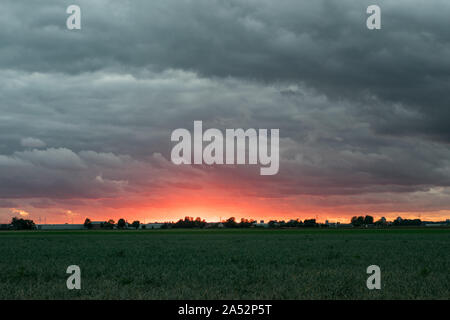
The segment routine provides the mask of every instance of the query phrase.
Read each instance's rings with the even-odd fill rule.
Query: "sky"
[[[237,218],[269,219],[316,218],[321,221],[347,221],[356,214],[393,219],[398,216],[431,220],[450,219],[450,2],[446,0],[421,1],[291,0],[164,0],[30,1],[2,0],[0,11],[0,222],[7,222],[14,216],[32,219],[38,223],[82,223],[87,216],[92,220],[171,221],[190,216],[215,221],[233,216]],[[172,131],[178,128],[192,129],[194,120],[202,120],[204,128],[278,128],[280,137],[280,169],[276,176],[260,176],[259,166],[243,165],[173,165],[170,158]],[[367,6],[377,3],[381,9],[382,30],[367,30]],[[66,9],[71,3],[81,7],[81,30],[68,30]]]

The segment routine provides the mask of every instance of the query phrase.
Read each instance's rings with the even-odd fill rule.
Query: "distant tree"
[[[386,226],[387,224],[386,218],[383,217],[381,218],[375,222],[375,225],[380,226]]]
[[[86,227],[88,229],[92,229],[92,223],[90,219],[88,218],[86,218],[84,223],[84,227]]]
[[[223,224],[225,227],[230,228],[235,228],[239,225],[236,222],[235,217],[231,217],[227,219]]]
[[[186,216],[184,219],[185,220],[181,219],[174,224],[173,225],[174,228],[192,228],[196,225],[195,224],[193,217]]]
[[[394,225],[397,226],[418,226],[422,225],[422,221],[419,219],[402,219],[396,218],[398,219],[394,220]]]
[[[316,227],[320,226],[316,223],[316,219],[305,219],[303,223],[303,226],[306,227]]]
[[[277,220],[270,220],[268,223],[268,227],[271,228],[275,228],[279,227],[279,224]]]
[[[421,220],[422,219],[413,219],[415,220],[411,220],[413,221],[413,225],[418,226],[422,225],[423,224]]]
[[[122,218],[118,220],[117,227],[120,229],[124,229],[126,227],[126,223],[124,219]]]
[[[37,229],[33,220],[29,220],[20,218],[13,217],[15,218],[12,218],[11,225],[14,230],[30,230]]]
[[[403,220],[400,216],[396,218],[393,222],[394,225],[397,226],[401,225],[403,224]]]
[[[299,226],[301,223],[302,222],[298,219],[296,220],[291,220],[286,223],[286,227],[294,228]]]
[[[205,220],[203,218],[203,220],[199,217],[195,218],[186,216],[183,221],[183,219],[178,220],[176,223],[169,224],[166,224],[166,227],[172,226],[174,228],[204,228],[207,224]]]
[[[114,228],[114,224],[115,224],[114,220],[111,219],[106,222],[104,222],[101,224],[101,228],[104,229],[112,229]]]
[[[359,217],[353,216],[351,220],[351,224],[354,226],[362,226],[364,223],[364,217],[362,216],[357,216]]]
[[[197,217],[194,222],[194,227],[197,228],[204,228],[206,225],[207,224],[205,219],[202,220],[200,217]]]
[[[367,225],[369,224],[373,224],[374,222],[374,218],[372,216],[368,215],[366,215],[364,219],[364,220],[363,224]]]
[[[241,220],[239,224],[238,225],[239,228],[249,228],[254,225],[254,223],[257,221],[250,219],[252,220],[249,220],[245,218],[241,218]]]
[[[133,221],[131,225],[136,229],[138,229],[140,225],[140,221]]]

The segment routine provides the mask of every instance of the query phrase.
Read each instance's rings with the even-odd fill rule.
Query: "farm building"
[[[442,227],[447,225],[444,223],[427,223],[426,222],[425,227]]]
[[[37,230],[81,230],[85,229],[84,225],[82,224],[39,224],[37,225],[36,226]]]
[[[104,221],[93,221],[91,222],[92,228],[93,229],[101,229],[102,224],[106,222]]]
[[[142,229],[159,229],[165,224],[161,223],[148,223],[146,224],[141,224],[140,227]]]
[[[262,222],[254,224],[256,226],[254,227],[264,228],[268,228],[269,226],[269,224],[268,223],[264,223],[264,221],[262,221]]]
[[[349,223],[338,223],[335,225],[339,228],[352,228],[354,227],[353,224]]]
[[[224,227],[223,223],[219,222],[208,222],[207,224],[206,222],[205,228],[222,228]]]

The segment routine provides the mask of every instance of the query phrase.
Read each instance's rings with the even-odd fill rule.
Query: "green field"
[[[345,230],[229,230],[86,231],[58,232],[32,231],[28,232],[0,231],[0,299],[361,299],[450,299],[450,230],[437,229]],[[68,290],[66,286],[66,268],[70,265],[80,265],[82,277],[82,290]],[[366,268],[373,263],[381,268],[382,290],[368,290],[366,286]]]

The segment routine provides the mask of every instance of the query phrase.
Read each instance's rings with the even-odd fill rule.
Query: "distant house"
[[[102,224],[106,222],[104,221],[92,221],[91,223],[92,229],[99,230],[97,229],[101,229]]]
[[[326,226],[336,228],[338,227],[340,223],[338,222],[329,222],[329,220],[326,220],[325,223]]]
[[[39,224],[37,225],[36,226],[37,230],[81,230],[85,229],[84,225],[82,224]]]
[[[352,228],[354,227],[353,224],[349,223],[351,224],[338,223],[340,224],[337,224],[337,227],[340,228]]]
[[[269,226],[269,224],[268,223],[264,223],[264,220],[260,220],[263,222],[257,223],[256,222],[255,227],[264,228],[268,228]]]
[[[439,227],[446,226],[446,224],[442,223],[427,223],[426,222],[425,227]]]
[[[140,227],[142,229],[159,229],[165,224],[163,223],[148,223],[146,224],[141,224]]]
[[[206,222],[205,228],[224,228],[224,227],[223,223],[219,222],[208,222],[207,224]]]

